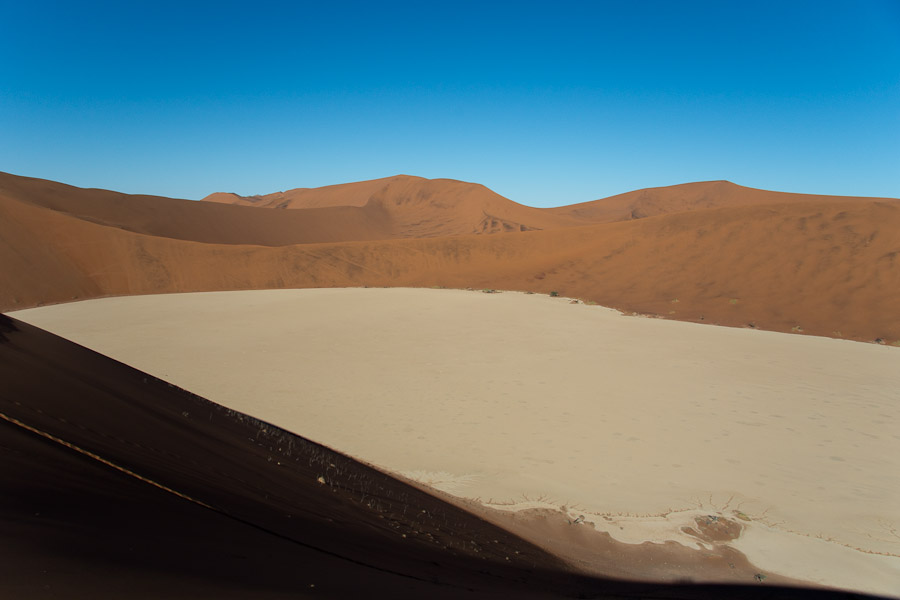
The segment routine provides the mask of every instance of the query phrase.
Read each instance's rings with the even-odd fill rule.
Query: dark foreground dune
[[[541,598],[566,597],[599,598],[852,598],[860,595],[770,586],[666,586],[595,579],[579,575],[562,560],[475,516],[335,452],[267,424],[226,409],[148,375],[21,322],[0,315],[0,487],[0,580],[4,598],[214,598],[349,597],[437,598],[480,597]]]

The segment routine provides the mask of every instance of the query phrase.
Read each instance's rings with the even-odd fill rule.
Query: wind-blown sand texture
[[[45,304],[116,295],[273,288],[382,286],[489,288],[560,293],[620,309],[673,319],[900,344],[900,200],[814,196],[755,190],[720,181],[643,190],[589,203],[551,209],[525,207],[472,183],[403,177],[282,193],[271,208],[137,196],[74,187],[0,173],[0,310],[15,310]],[[254,202],[230,196],[224,199],[246,205]]]
[[[745,554],[753,570],[731,575],[749,578],[755,570],[776,582],[779,575],[860,591],[896,596],[900,577],[900,438],[896,425],[900,419],[900,349],[839,340],[621,316],[614,310],[535,295],[445,290],[359,289],[351,290],[292,290],[113,298],[16,312],[16,316],[224,405],[262,419],[393,472],[499,509],[544,508],[544,519],[506,517],[487,511],[486,516],[592,573],[639,576],[601,550],[610,539],[633,544],[673,540],[699,555],[741,557],[730,548]],[[655,572],[661,581],[686,576],[728,581],[728,569],[690,570],[683,555],[678,570]]]

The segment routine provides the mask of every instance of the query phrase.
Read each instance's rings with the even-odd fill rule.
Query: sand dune
[[[527,231],[583,224],[577,219],[517,204],[479,185],[450,180],[430,180],[406,176],[306,190],[293,190],[256,199],[218,193],[198,202],[151,196],[131,195],[104,190],[78,188],[54,182],[0,173],[0,200],[22,202],[91,222],[153,236],[210,243],[276,246],[306,243],[350,241]],[[248,207],[294,208],[287,212],[250,211]]]
[[[317,188],[303,188],[261,196],[245,198],[231,194],[213,194],[203,200],[266,208],[304,209],[328,207],[357,207],[385,211],[391,224],[392,237],[405,238],[539,230],[580,225],[580,219],[518,204],[501,196],[480,185],[446,179],[431,180],[407,176],[396,176],[389,178]]]
[[[14,204],[24,204],[32,208],[44,208],[50,213],[68,216],[83,221],[150,236],[215,244],[232,244],[278,246],[303,243],[382,239],[391,237],[385,215],[376,209],[342,206],[292,213],[255,211],[242,207],[151,196],[131,195],[104,190],[84,189],[49,181],[0,173],[0,209],[11,210]]]
[[[893,439],[880,434],[896,420],[889,400],[896,349],[854,344],[854,340],[900,345],[900,200],[781,194],[716,181],[644,190],[583,204],[544,210],[522,206],[475,184],[404,176],[248,198],[216,193],[204,202],[126,195],[0,173],[0,311],[113,296],[294,288],[377,287],[442,287],[553,292],[633,313],[675,320],[842,338],[838,341],[780,335],[782,351],[758,342],[777,334],[626,317],[612,347],[602,346],[610,331],[573,351],[571,341],[606,327],[549,314],[510,324],[518,308],[486,316],[468,304],[460,325],[431,338],[422,334],[434,323],[455,323],[452,306],[396,304],[373,321],[376,301],[359,297],[335,321],[323,317],[344,301],[318,290],[331,303],[276,323],[280,341],[253,337],[269,329],[241,319],[282,314],[262,300],[221,316],[232,299],[203,304],[188,324],[158,312],[160,298],[147,296],[138,313],[114,309],[130,299],[107,299],[104,309],[126,336],[127,346],[107,351],[150,354],[168,324],[165,345],[217,314],[213,330],[192,333],[188,356],[171,350],[180,384],[230,404],[448,492],[476,483],[480,494],[505,498],[488,506],[399,480],[308,441],[221,408],[16,321],[0,321],[0,391],[3,481],[2,524],[16,551],[3,551],[4,589],[25,597],[51,596],[62,585],[70,596],[294,597],[310,577],[327,573],[332,596],[356,596],[373,587],[401,597],[485,596],[554,597],[560,596],[756,597],[760,589],[797,598],[768,584],[791,583],[783,571],[850,589],[890,593],[897,551],[885,495],[896,494]],[[595,455],[561,477],[542,460],[569,461],[543,440],[523,469],[495,448],[490,478],[456,461],[459,435],[477,450],[479,431],[498,432],[491,409],[512,409],[503,394],[533,404],[522,416],[511,447],[546,434],[574,444],[573,427],[604,457],[648,458],[609,434],[610,417],[621,434],[646,415],[693,416],[665,447],[647,446],[677,463],[656,474],[619,469],[582,477]],[[435,367],[477,357],[492,341],[510,340],[563,375],[549,395],[535,398],[540,382],[529,382],[527,393],[491,369],[509,353],[498,347],[447,382]],[[395,456],[350,427],[348,411],[417,429],[456,436],[453,443],[407,441]],[[502,512],[509,491],[541,496],[541,486],[567,496],[603,497],[607,504],[591,516],[600,533],[574,523],[571,508],[538,501],[539,512]],[[683,493],[703,491],[709,474],[721,485],[695,508],[634,520],[624,513],[662,511],[655,491],[640,487],[667,477]],[[380,381],[391,369],[357,374],[405,347],[414,353],[410,364],[450,351],[437,362],[403,373],[435,377],[419,383]],[[747,581],[768,572],[765,588],[634,587],[594,577]],[[332,377],[299,393],[319,411],[298,416],[276,403],[286,392],[297,401],[296,382],[270,389],[286,373],[297,375],[320,360],[313,373]],[[444,406],[473,401],[450,425],[418,422],[423,401],[468,382],[476,388],[459,390]],[[776,432],[712,414],[726,406],[792,422]],[[255,370],[200,368],[217,333],[227,333],[219,365],[251,365],[268,356]],[[767,498],[782,521],[742,520],[732,498],[754,507]],[[739,355],[691,344],[693,329],[728,338]],[[702,460],[702,441],[714,432],[742,441]],[[784,462],[799,438],[841,448],[828,463],[813,446]],[[335,382],[355,382],[388,396],[335,395]],[[709,411],[658,402],[692,389]],[[516,296],[444,291],[446,297],[477,298],[496,307]],[[553,410],[573,398],[581,417],[564,425]],[[342,467],[339,486],[311,471],[327,462]],[[542,297],[551,307],[604,313],[607,309]],[[317,337],[281,363],[274,347]],[[581,396],[585,389],[602,393],[604,410]],[[340,350],[368,351],[366,360],[340,358]],[[618,498],[589,486],[615,481]],[[633,382],[664,386],[636,397]],[[711,381],[732,392],[712,403]],[[840,485],[815,491],[815,473]],[[405,325],[374,334],[392,315]],[[65,315],[80,303],[32,313]],[[99,571],[110,586],[98,591],[98,578],[78,573]],[[601,380],[570,389],[581,377],[601,375]],[[434,459],[419,466],[402,462],[411,456]],[[728,471],[727,456],[750,467]],[[340,330],[315,334],[315,326],[338,325]],[[212,531],[222,531],[226,542],[210,544]],[[867,506],[865,514],[842,509],[854,503]],[[388,441],[405,440],[406,430],[393,432]],[[841,518],[815,529],[831,513]],[[381,503],[395,496],[405,508]],[[407,295],[411,290],[364,290]],[[137,550],[129,535],[147,542]]]
[[[778,205],[806,202],[822,204],[834,201],[843,202],[854,199],[846,197],[775,192],[744,187],[727,181],[710,181],[638,190],[594,201],[548,209],[553,214],[569,216],[586,221],[599,223],[643,218],[668,214],[717,208],[745,206]],[[886,199],[866,199],[871,200],[890,200]]]
[[[555,556],[463,510],[353,460],[273,426],[206,401],[174,386],[18,321],[0,315],[0,474],[0,524],[5,542],[0,548],[3,593],[16,598],[289,598],[306,597],[479,598],[644,597],[687,598],[845,598],[847,594],[766,586],[703,586],[639,583],[585,577]],[[632,560],[654,559],[654,549],[640,549]]]
[[[469,287],[556,292],[624,310],[675,319],[891,343],[900,342],[900,313],[894,300],[900,293],[900,201],[851,198],[726,206],[615,222],[506,234],[285,245],[238,242],[267,232],[268,218],[307,214],[307,210],[338,210],[342,207],[281,211],[180,201],[187,206],[241,211],[241,218],[227,221],[234,233],[227,244],[178,239],[135,231],[50,208],[66,200],[48,193],[43,204],[8,187],[0,197],[0,268],[9,283],[0,289],[0,310],[103,296],[239,289],[375,286]],[[182,218],[162,207],[154,213],[160,222],[203,223],[201,218]],[[264,216],[258,224],[243,230],[243,214]]]
[[[399,175],[399,176],[313,188],[297,188],[286,191],[254,196],[241,196],[236,194],[219,192],[211,194],[203,199],[204,201],[270,208],[290,208],[294,209],[342,206],[364,207],[373,195],[395,182],[428,181],[422,178]]]

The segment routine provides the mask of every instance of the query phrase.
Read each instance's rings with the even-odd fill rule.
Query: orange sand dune
[[[181,202],[199,211],[193,215],[176,201],[142,204],[159,223],[190,221],[182,227],[204,227],[198,212],[213,209],[240,211],[241,218],[227,221],[234,230],[229,244],[179,239],[130,230],[63,211],[69,201],[56,187],[44,195],[35,180],[26,181],[30,196],[23,200],[15,195],[17,178],[5,176],[6,186],[0,196],[0,269],[7,283],[0,289],[0,310],[112,295],[291,287],[432,286],[516,289],[577,297],[624,310],[686,320],[893,343],[900,339],[900,311],[894,298],[900,296],[900,201],[851,198],[732,205],[616,222],[489,236],[475,235],[288,245],[241,243],[243,215],[285,218],[339,207],[281,211]],[[260,237],[270,221],[259,221],[247,229]],[[468,206],[474,192],[459,191],[459,204]],[[77,206],[90,191],[76,189],[72,206]],[[455,189],[455,182],[430,182]],[[426,205],[418,195],[409,202]],[[765,191],[766,197],[783,197]]]
[[[83,220],[145,235],[218,244],[238,244],[276,246],[302,243],[381,239],[391,238],[386,215],[381,210],[342,206],[292,213],[251,210],[241,207],[152,196],[130,195],[104,190],[79,188],[49,181],[0,173],[0,204],[19,202]]]
[[[417,177],[398,175],[399,176],[313,188],[299,188],[257,196],[241,196],[236,194],[219,192],[211,194],[203,199],[204,201],[270,208],[317,208],[339,206],[364,206],[373,195],[394,183],[413,182],[424,182],[429,180]]]
[[[517,204],[480,185],[447,179],[431,180],[403,175],[383,179],[315,188],[303,188],[256,197],[247,197],[218,193],[204,199],[209,201],[270,208],[304,209],[341,206],[377,209],[387,214],[391,225],[391,237],[431,237],[477,233],[493,233],[538,230],[579,225],[579,219]]]
[[[635,219],[674,213],[719,208],[753,205],[784,204],[800,202],[823,203],[834,201],[855,201],[892,200],[885,199],[814,195],[778,192],[743,187],[727,181],[710,181],[638,190],[594,201],[548,209],[553,214],[574,217],[584,221],[599,223]]]

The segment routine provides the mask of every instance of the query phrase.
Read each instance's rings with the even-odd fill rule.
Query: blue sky
[[[623,1],[593,2],[227,2],[154,1],[64,2],[0,0],[0,170],[82,186],[195,199],[217,190],[253,194],[405,174],[475,181],[515,201],[534,206],[553,206],[595,199],[639,188],[721,178],[758,188],[811,193],[900,197],[900,1],[730,2]]]

